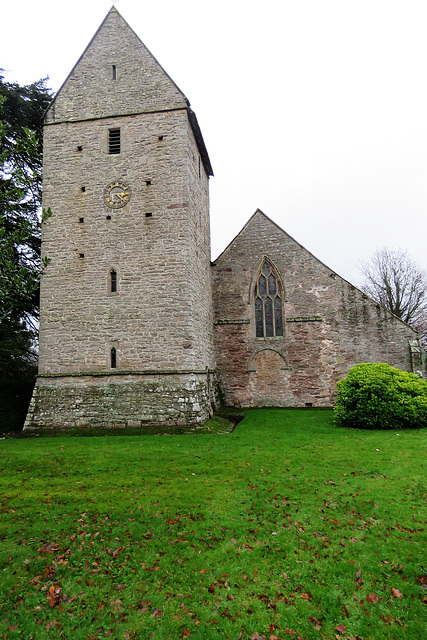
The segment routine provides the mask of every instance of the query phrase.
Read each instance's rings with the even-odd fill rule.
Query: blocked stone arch
[[[256,349],[249,361],[247,374],[248,378],[248,388],[251,406],[290,406],[294,403],[291,380],[292,372],[281,349],[266,345],[262,348]]]
[[[282,370],[289,370],[290,368],[287,358],[280,348],[275,347],[270,345],[268,346],[263,346],[255,349],[249,358],[247,368],[247,372],[256,372],[257,368],[255,365],[254,360],[259,353],[266,351],[275,352],[280,356],[283,362],[282,366],[279,368]]]
[[[251,305],[251,316],[252,324],[256,338],[284,338],[285,334],[285,312],[284,308],[285,294],[285,289],[284,282],[279,270],[274,263],[272,259],[264,254],[256,270],[250,286],[248,303]],[[273,284],[273,290],[270,289]]]

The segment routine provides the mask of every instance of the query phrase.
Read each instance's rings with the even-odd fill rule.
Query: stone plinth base
[[[215,403],[215,374],[211,371],[198,372],[128,372],[87,375],[81,374],[62,376],[39,376],[34,391],[24,427],[26,431],[44,429],[99,428],[140,427],[158,425],[166,425],[175,426],[200,423],[211,417]]]

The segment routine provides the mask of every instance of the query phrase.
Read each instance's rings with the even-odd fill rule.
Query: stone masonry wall
[[[150,374],[138,376],[133,375],[101,376],[95,379],[90,376],[55,378],[39,378],[34,392],[25,426],[26,431],[42,429],[104,428],[142,427],[160,424],[175,426],[199,423],[211,414],[211,405],[212,399],[209,394],[214,384],[213,374],[162,375]]]
[[[40,373],[67,373],[108,369],[111,346],[116,348],[118,369],[138,369],[202,368],[212,365],[212,347],[207,344],[206,324],[211,307],[204,278],[209,270],[209,235],[205,231],[208,206],[208,179],[203,170],[198,191],[194,194],[194,178],[189,171],[188,146],[189,126],[186,110],[47,126],[45,132],[44,207],[51,207],[53,214],[43,228],[42,252],[51,260],[41,284]],[[103,202],[103,191],[106,185],[118,179],[131,187],[131,202],[121,209],[111,210]],[[109,155],[102,148],[102,142],[109,127],[119,125],[122,131],[123,151],[117,155]],[[117,293],[109,293],[109,275],[112,268],[117,272]]]
[[[192,301],[193,345],[196,360],[204,362],[210,368],[215,368],[215,362],[213,336],[213,311],[210,252],[209,184],[205,169],[198,149],[188,123],[189,128],[187,137],[188,145],[187,152],[188,156],[189,186],[189,209],[193,214],[187,217],[187,222],[189,226],[191,254],[188,264],[188,296],[191,292]],[[185,304],[186,294],[185,289],[182,304]]]
[[[415,332],[320,262],[261,212],[257,212],[240,233],[213,265],[213,278],[216,357],[225,403],[234,406],[327,406],[333,403],[336,381],[344,376],[353,365],[359,362],[387,362],[394,366],[410,371],[412,366],[409,342],[416,337]],[[253,290],[255,274],[266,255],[275,267],[284,285],[284,337],[255,338]]]

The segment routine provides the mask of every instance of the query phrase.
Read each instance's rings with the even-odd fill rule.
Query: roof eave
[[[206,173],[208,177],[213,176],[213,171],[208,154],[203,138],[196,116],[193,110],[188,105],[187,111],[190,123],[199,151]]]

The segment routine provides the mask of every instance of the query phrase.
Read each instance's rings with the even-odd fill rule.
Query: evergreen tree
[[[39,299],[39,283],[42,267],[40,255],[42,140],[43,115],[51,100],[51,93],[44,80],[25,86],[6,82],[0,73],[0,371],[3,378],[22,374],[23,366],[34,367],[34,343],[37,327]]]

